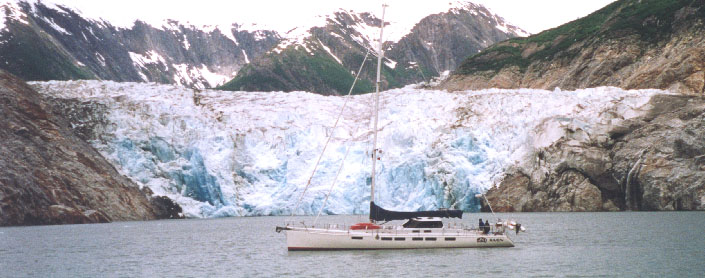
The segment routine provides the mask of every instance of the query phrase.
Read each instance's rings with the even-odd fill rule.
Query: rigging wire
[[[340,111],[331,132],[315,165],[311,175],[308,180],[306,185],[298,200],[294,209],[291,213],[291,216],[293,216],[297,210],[303,198],[311,183],[312,179],[316,172],[319,164],[332,137],[342,115],[350,99],[349,95],[350,96],[353,90],[370,52],[368,49],[364,59],[363,60],[356,76],[348,93],[343,106]]]
[[[496,216],[492,208],[490,203],[485,194],[482,194],[482,195],[487,203],[490,210],[493,216],[496,217]]]
[[[314,227],[316,225],[317,221],[326,205],[330,195],[336,183],[338,178],[344,167],[345,161],[352,147],[349,146],[347,149],[345,154],[343,158],[339,169],[334,179],[324,200],[324,202],[319,211],[313,223]],[[354,132],[357,133],[357,130]]]

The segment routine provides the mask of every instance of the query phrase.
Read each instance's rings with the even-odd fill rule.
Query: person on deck
[[[485,234],[489,234],[490,230],[490,225],[487,219],[484,225],[484,232]]]
[[[484,224],[481,218],[479,220],[479,229],[482,233],[484,230]]]

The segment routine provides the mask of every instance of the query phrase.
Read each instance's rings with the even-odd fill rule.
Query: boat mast
[[[376,84],[375,101],[374,124],[374,133],[372,159],[371,182],[371,203],[374,203],[376,176],[375,174],[376,170],[376,162],[378,158],[377,142],[378,124],[378,119],[379,101],[381,65],[383,57],[383,36],[384,22],[385,10],[387,5],[383,3],[382,8],[383,8],[380,26],[380,36],[378,44],[378,60],[377,69]],[[370,213],[370,219],[371,217],[371,212]]]

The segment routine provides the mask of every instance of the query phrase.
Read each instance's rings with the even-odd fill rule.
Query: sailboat
[[[276,232],[285,232],[288,251],[309,250],[355,250],[400,249],[450,248],[505,247],[513,247],[514,243],[508,236],[508,231],[513,230],[517,232],[524,230],[521,226],[513,221],[499,220],[495,223],[476,227],[459,224],[445,227],[442,218],[462,218],[462,210],[443,209],[432,211],[401,212],[387,210],[375,204],[374,199],[374,189],[376,180],[375,169],[379,154],[377,147],[378,118],[381,64],[383,56],[382,45],[384,22],[384,12],[387,5],[383,5],[378,52],[374,122],[373,150],[372,154],[371,187],[369,222],[358,223],[351,225],[324,225],[320,227],[301,225],[288,223],[284,226],[276,226]],[[394,220],[404,220],[403,225],[384,225]]]

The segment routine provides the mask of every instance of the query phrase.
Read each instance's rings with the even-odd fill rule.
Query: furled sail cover
[[[374,202],[370,202],[370,220],[380,221],[403,220],[419,217],[433,217],[456,218],[462,218],[462,210],[446,210],[428,211],[406,212],[402,212],[392,211],[386,210],[378,206]]]

